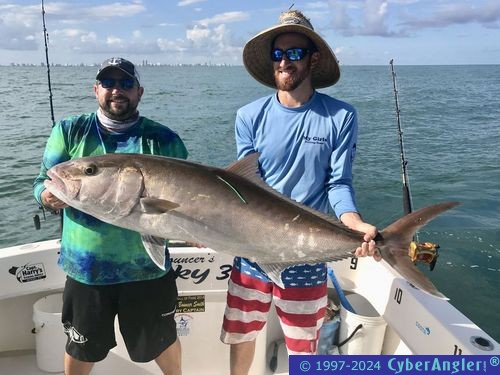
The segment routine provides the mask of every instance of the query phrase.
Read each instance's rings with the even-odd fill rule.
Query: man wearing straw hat
[[[243,51],[243,61],[248,72],[258,81],[277,90],[274,94],[259,99],[239,109],[236,118],[236,142],[239,159],[253,152],[261,153],[259,161],[263,180],[277,190],[295,200],[326,213],[332,207],[337,217],[348,227],[365,233],[364,242],[354,251],[357,256],[373,256],[380,259],[373,240],[378,229],[362,220],[356,208],[352,183],[352,165],[356,149],[357,129],[357,117],[355,109],[346,103],[315,90],[336,84],[340,76],[337,59],[327,43],[314,30],[309,20],[299,11],[293,10],[281,13],[278,25],[259,33],[246,44]],[[324,263],[299,265],[286,269],[281,276],[285,288],[272,283],[259,265],[242,258],[235,258],[227,295],[227,303],[220,340],[231,345],[231,374],[247,374],[252,363],[256,337],[265,324],[273,299],[284,333],[288,354],[312,354],[316,352],[317,341],[327,302],[326,267]]]

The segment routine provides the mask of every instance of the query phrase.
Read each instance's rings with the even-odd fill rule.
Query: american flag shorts
[[[322,325],[327,305],[327,269],[325,263],[300,265],[289,267],[283,271],[282,277],[285,287],[284,289],[272,283],[258,265],[243,258],[235,258],[228,287],[227,300],[221,335],[221,339],[224,343],[233,344],[255,340],[259,332],[265,325],[272,301],[273,301],[284,333],[286,346],[289,354],[315,354],[320,329]]]

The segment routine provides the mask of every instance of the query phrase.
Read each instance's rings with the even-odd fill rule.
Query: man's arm
[[[250,126],[246,123],[241,111],[238,111],[236,116],[235,125],[235,136],[237,151],[237,158],[240,159],[246,156],[255,152],[254,143],[253,137],[250,130]]]
[[[34,196],[37,202],[47,208],[53,210],[58,210],[67,207],[67,205],[56,197],[45,188],[44,181],[48,179],[47,172],[48,169],[55,165],[70,159],[67,149],[64,135],[63,134],[62,125],[59,121],[52,129],[51,134],[47,142],[44,153],[40,169],[39,175],[35,178],[33,186],[34,190]]]
[[[331,176],[329,182],[329,200],[337,216],[343,224],[352,229],[360,232],[365,233],[364,242],[353,252],[357,256],[373,256],[377,261],[382,258],[377,250],[374,239],[378,232],[376,227],[363,221],[357,210],[352,183],[352,168],[355,155],[357,138],[357,115],[355,111],[347,115],[341,128],[339,139],[330,161],[331,171]]]

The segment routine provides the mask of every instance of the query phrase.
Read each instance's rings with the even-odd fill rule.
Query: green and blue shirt
[[[146,253],[139,233],[111,225],[73,208],[64,208],[63,221],[63,231],[61,241],[61,251],[58,264],[72,278],[85,284],[102,285],[152,279],[163,276],[170,269],[170,262],[166,264],[167,271],[160,270]],[[186,159],[188,154],[187,149],[178,135],[167,127],[144,117],[140,116],[138,122],[124,133],[118,134],[105,132],[98,124],[96,112],[63,119],[54,126],[46,146],[39,175],[34,182],[34,197],[41,204],[41,194],[44,189],[43,181],[48,178],[46,173],[52,166],[72,159],[109,153],[135,153],[159,155]]]

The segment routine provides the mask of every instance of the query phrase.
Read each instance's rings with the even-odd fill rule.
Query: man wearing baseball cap
[[[236,116],[235,128],[238,159],[255,152],[260,152],[259,164],[264,181],[276,190],[299,202],[326,213],[332,208],[340,221],[350,228],[365,233],[364,242],[353,252],[358,256],[373,256],[380,259],[373,240],[378,229],[362,220],[355,203],[352,181],[352,166],[355,154],[357,137],[357,117],[355,109],[349,104],[315,90],[333,85],[340,79],[340,70],[336,57],[327,43],[314,29],[309,20],[300,11],[292,10],[281,13],[278,24],[256,35],[244,46],[243,59],[246,69],[258,82],[277,90],[274,94],[259,99],[239,109]],[[248,374],[253,359],[256,337],[266,322],[271,303],[275,304],[289,354],[314,354],[327,303],[327,269],[324,263],[304,264],[286,268],[281,275],[281,286],[274,283],[259,265],[243,258],[235,258],[229,284],[226,308],[220,340],[230,345],[231,375]]]
[[[186,158],[188,153],[180,137],[166,126],[140,115],[137,109],[144,91],[135,64],[123,58],[115,57],[104,60],[97,73],[94,90],[98,105],[96,112],[68,117],[58,122],[53,128],[45,149],[39,175],[34,182],[34,196],[39,203],[52,210],[63,210],[63,229],[59,265],[67,274],[63,302],[62,321],[68,337],[64,365],[66,375],[88,375],[94,363],[103,360],[116,344],[114,324],[116,315],[119,320],[121,332],[131,359],[137,362],[156,361],[164,374],[181,375],[181,351],[174,318],[177,296],[175,277],[166,246],[166,271],[161,270],[148,256],[139,233],[108,224],[68,206],[45,189],[44,182],[47,178],[47,170],[57,164],[84,156],[114,153],[139,153]]]

